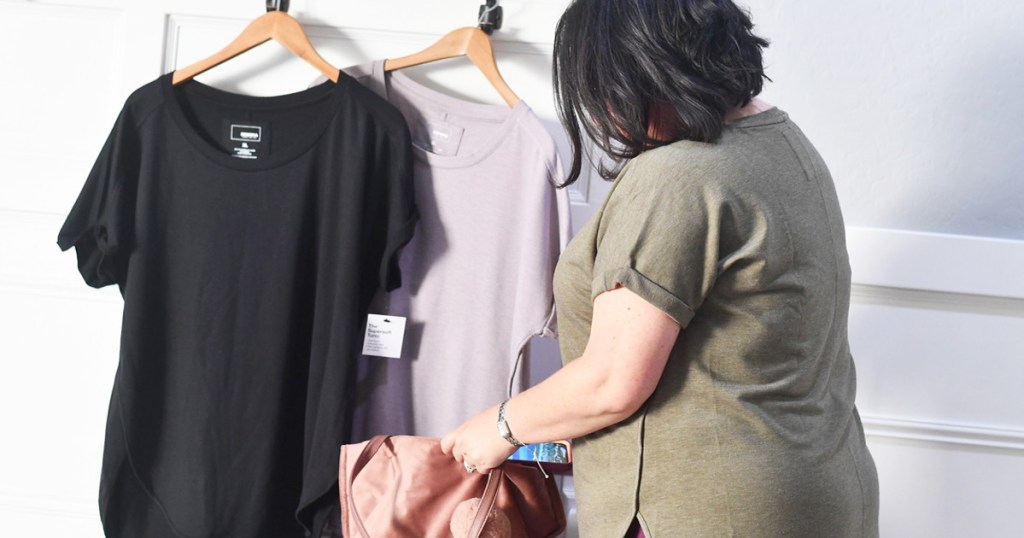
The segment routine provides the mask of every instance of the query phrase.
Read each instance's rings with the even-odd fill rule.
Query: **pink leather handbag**
[[[554,479],[532,464],[508,462],[487,474],[469,473],[458,463],[441,452],[439,439],[410,436],[378,436],[366,442],[341,446],[339,473],[342,531],[347,538],[534,538],[555,537],[565,529],[566,521],[560,495]]]

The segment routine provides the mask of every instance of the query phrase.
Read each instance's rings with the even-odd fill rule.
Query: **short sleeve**
[[[127,271],[127,260],[131,245],[134,191],[139,169],[139,147],[137,133],[126,107],[120,114],[58,235],[58,245],[64,252],[74,246],[77,255],[79,271],[88,285],[98,288],[116,283],[124,287]]]
[[[386,157],[386,178],[387,188],[385,218],[383,233],[384,249],[379,270],[379,286],[386,291],[391,291],[401,286],[402,281],[399,260],[402,248],[412,239],[419,216],[415,201],[415,190],[411,139],[403,122],[396,135],[391,137]]]
[[[719,234],[718,225],[721,197],[709,182],[691,179],[682,174],[676,161],[646,154],[632,161],[623,172],[609,197],[602,214],[597,238],[592,297],[621,285],[635,293],[667,314],[682,327],[687,327],[717,278]]]

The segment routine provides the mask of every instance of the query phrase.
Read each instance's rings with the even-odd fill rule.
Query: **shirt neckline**
[[[770,125],[784,122],[788,117],[786,113],[777,107],[772,106],[766,110],[733,120],[728,120],[724,122],[726,127],[741,128],[754,127]]]
[[[522,99],[512,108],[502,105],[481,104],[453,97],[422,85],[400,71],[385,72],[384,67],[385,60],[377,60],[371,63],[371,76],[380,86],[384,98],[390,102],[392,87],[398,88],[399,92],[412,95],[456,116],[464,116],[501,121],[500,125],[492,131],[491,139],[478,149],[470,153],[449,156],[435,154],[413,144],[413,154],[419,160],[427,162],[431,167],[450,168],[468,167],[477,164],[501,146],[508,134],[518,122],[520,118],[530,110],[529,105]]]
[[[327,82],[295,93],[271,96],[253,96],[234,93],[212,87],[194,79],[177,86],[173,85],[171,72],[162,76],[161,84],[168,109],[179,129],[194,148],[212,161],[228,168],[246,171],[268,170],[288,163],[304,154],[317,145],[323,133],[332,122],[340,109],[341,99],[348,93],[347,86],[354,79],[340,71],[337,83]],[[180,98],[180,93],[185,93],[229,107],[253,110],[263,110],[287,108],[323,100],[326,113],[320,116],[319,122],[308,129],[309,142],[286,152],[276,152],[256,160],[236,158],[213,145],[202,136],[185,114]]]

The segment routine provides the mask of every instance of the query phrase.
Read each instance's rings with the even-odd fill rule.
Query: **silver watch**
[[[497,428],[500,435],[508,442],[514,446],[519,447],[526,446],[526,445],[514,437],[505,418],[505,407],[509,400],[505,400],[499,407],[497,423]]]

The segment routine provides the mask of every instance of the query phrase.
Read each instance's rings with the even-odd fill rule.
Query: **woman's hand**
[[[595,297],[591,334],[583,355],[560,369],[544,381],[510,399],[505,409],[511,432],[522,442],[533,443],[581,437],[627,419],[640,409],[657,387],[672,349],[679,337],[681,329],[678,323],[661,310],[627,288],[619,287]],[[502,438],[497,429],[498,406],[494,406],[470,419],[442,439],[442,450],[458,461],[483,472],[499,466],[516,448]]]
[[[467,472],[471,467],[474,471],[486,474],[490,470],[501,465],[516,449],[499,434],[497,427],[498,406],[494,406],[476,415],[442,438],[441,443],[442,451],[467,467]]]

